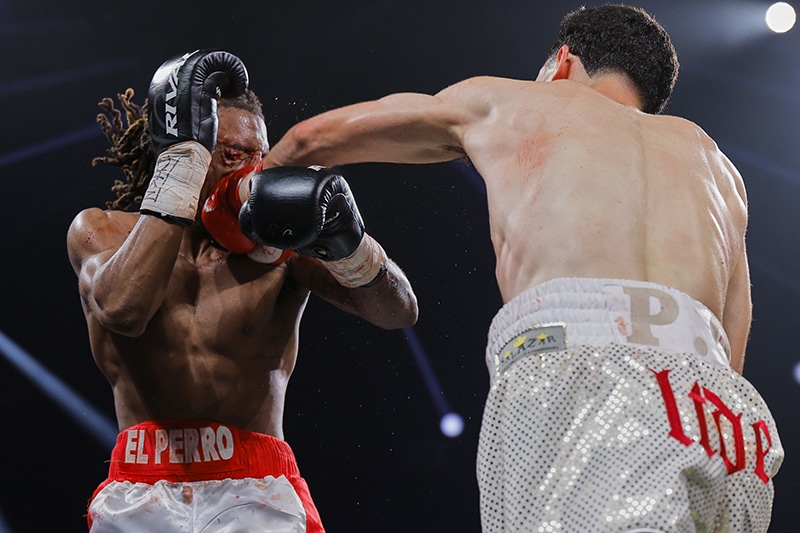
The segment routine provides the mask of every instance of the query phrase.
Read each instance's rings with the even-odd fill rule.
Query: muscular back
[[[709,137],[692,123],[675,117],[648,115],[616,102],[586,85],[566,80],[544,83],[483,79],[476,83],[492,85],[491,112],[463,128],[463,148],[487,184],[492,237],[497,255],[497,278],[505,301],[528,288],[554,277],[573,276],[645,280],[671,286],[692,295],[722,318],[729,281],[742,252],[746,218],[744,191],[739,175]]]

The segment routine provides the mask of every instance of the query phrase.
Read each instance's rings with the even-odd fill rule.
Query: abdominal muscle
[[[181,418],[210,420],[282,438],[282,414],[286,387],[296,359],[298,324],[307,292],[280,291],[286,274],[279,270],[263,271],[244,263],[234,267],[242,283],[233,280],[228,260],[199,268],[179,261],[163,304],[140,337],[126,337],[107,330],[89,316],[90,337],[95,359],[113,387],[118,421],[121,430],[147,420]]]

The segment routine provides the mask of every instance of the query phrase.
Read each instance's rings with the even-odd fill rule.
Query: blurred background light
[[[776,33],[784,33],[792,29],[796,21],[796,13],[793,7],[789,4],[785,2],[778,2],[771,5],[767,10],[765,18],[768,28]]]
[[[464,426],[463,418],[456,413],[448,413],[441,419],[440,426],[441,431],[445,436],[453,438],[458,437],[462,433]]]

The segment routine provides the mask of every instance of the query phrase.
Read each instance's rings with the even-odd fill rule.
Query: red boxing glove
[[[239,228],[238,214],[243,203],[239,196],[238,188],[246,176],[253,171],[254,167],[245,167],[233,173],[224,176],[213,188],[203,207],[202,214],[202,220],[205,227],[216,242],[231,252],[242,254],[247,253],[254,248],[256,243],[245,237]]]
[[[252,259],[258,262],[276,265],[282,263],[292,255],[292,250],[283,250],[256,243],[246,237],[241,231],[239,225],[239,212],[243,203],[242,196],[249,199],[249,187],[243,183],[246,177],[255,170],[254,167],[246,167],[225,176],[213,187],[211,192],[204,204],[201,215],[204,226],[215,241],[221,246],[233,253],[246,254]],[[240,193],[240,186],[244,190]]]

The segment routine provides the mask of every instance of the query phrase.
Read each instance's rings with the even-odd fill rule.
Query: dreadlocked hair
[[[147,100],[141,107],[133,102],[134,90],[129,88],[122,94],[116,94],[122,110],[116,108],[114,101],[107,96],[98,104],[104,111],[97,115],[97,121],[111,145],[107,150],[108,155],[97,157],[92,160],[93,167],[103,163],[119,167],[123,170],[126,180],[115,180],[112,190],[117,196],[116,200],[106,202],[106,208],[114,210],[124,210],[134,203],[140,202],[155,168],[156,159],[147,124]]]

